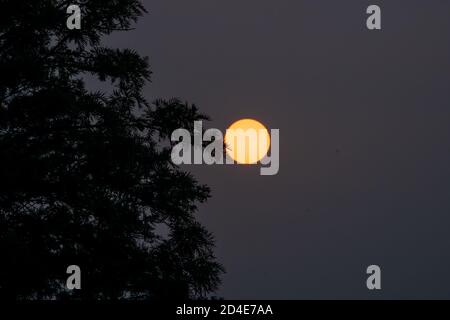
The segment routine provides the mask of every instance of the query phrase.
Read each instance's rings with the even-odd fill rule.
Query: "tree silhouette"
[[[192,128],[193,121],[206,119],[195,106],[175,100],[147,103],[141,92],[151,75],[147,60],[131,49],[119,50],[102,46],[102,37],[118,30],[127,31],[146,10],[138,0],[91,0],[82,2],[82,30],[67,30],[65,11],[72,1],[42,0],[0,0],[0,294],[2,298],[23,299],[82,299],[91,300],[189,298],[203,297],[217,288],[222,268],[213,257],[213,237],[195,220],[196,205],[209,198],[209,188],[197,183],[192,176],[170,164],[170,133],[178,127]],[[66,267],[78,264],[82,271],[82,290],[66,290]],[[85,86],[85,75],[94,75],[112,89],[110,93],[89,91]]]

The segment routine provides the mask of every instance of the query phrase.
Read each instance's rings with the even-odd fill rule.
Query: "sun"
[[[266,127],[261,123],[253,119],[242,119],[233,123],[227,130],[225,136],[226,153],[235,161],[240,164],[255,164],[266,156],[270,148],[270,136]]]

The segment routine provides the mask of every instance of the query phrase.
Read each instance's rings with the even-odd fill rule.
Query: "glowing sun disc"
[[[261,123],[252,119],[242,119],[233,123],[227,130],[225,137],[226,152],[233,160],[240,164],[255,164],[266,156],[270,148],[270,135],[266,127]]]

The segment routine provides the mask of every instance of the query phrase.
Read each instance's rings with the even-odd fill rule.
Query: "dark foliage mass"
[[[82,29],[69,31],[66,27],[66,8],[72,1],[44,0],[0,0],[0,294],[3,298],[24,299],[149,299],[201,297],[216,289],[222,269],[213,256],[213,237],[195,220],[196,205],[209,198],[209,188],[200,184],[189,174],[172,165],[170,159],[170,134],[175,128],[192,127],[194,120],[205,119],[194,106],[174,100],[149,103],[142,97],[142,89],[151,76],[147,60],[132,50],[119,50],[102,46],[101,38],[115,31],[127,31],[146,10],[138,0],[98,0],[82,1]],[[65,287],[66,269],[71,264],[80,265],[82,272],[82,291],[68,291]],[[87,75],[96,77],[111,89],[108,93],[89,90],[84,81]]]

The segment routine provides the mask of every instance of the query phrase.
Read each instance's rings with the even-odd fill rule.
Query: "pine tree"
[[[146,11],[139,0],[91,0],[82,2],[82,29],[69,31],[66,26],[68,1],[54,0],[0,0],[0,294],[3,298],[22,299],[83,299],[90,300],[190,298],[202,297],[218,288],[222,271],[213,254],[213,237],[195,218],[198,203],[206,201],[209,196],[209,187],[199,184],[192,176],[173,165],[170,160],[170,133],[177,128],[192,128],[193,121],[206,119],[195,106],[177,100],[146,102],[142,92],[151,75],[147,59],[130,49],[120,50],[103,46],[100,39],[115,31],[127,32]],[[65,286],[67,266],[79,265],[82,271],[82,290],[68,291]],[[88,90],[85,81],[86,75],[95,76],[109,89],[103,92]]]

